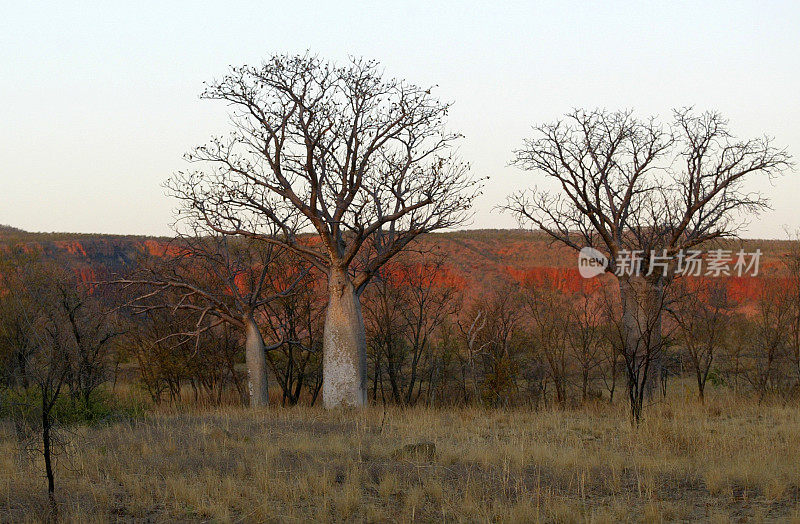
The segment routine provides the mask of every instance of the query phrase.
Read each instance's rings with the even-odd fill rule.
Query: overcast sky
[[[215,133],[226,131],[224,105],[197,99],[203,82],[224,73],[229,64],[256,63],[274,52],[310,52],[339,61],[353,55],[380,59],[387,73],[423,85],[438,85],[435,94],[455,102],[448,125],[466,135],[459,153],[472,164],[475,175],[491,177],[471,227],[516,227],[512,218],[492,210],[512,190],[532,185],[536,178],[506,165],[532,124],[550,121],[574,107],[634,108],[640,115],[659,114],[669,118],[670,108],[687,105],[720,111],[731,120],[732,129],[740,138],[767,134],[800,158],[800,2],[485,2],[250,3],[146,2],[133,2],[63,3],[3,2],[0,17],[0,222],[33,231],[168,234],[174,202],[167,198],[161,185],[172,172],[183,167],[182,154]],[[783,227],[800,228],[800,172],[794,172],[774,184],[751,184],[771,197],[774,209],[750,225],[747,237],[784,238]]]

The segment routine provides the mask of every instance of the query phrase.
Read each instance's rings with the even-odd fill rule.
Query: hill
[[[420,238],[413,247],[421,251],[441,254],[447,257],[442,278],[471,295],[479,295],[506,283],[524,285],[548,285],[565,292],[573,292],[582,289],[588,282],[580,276],[577,267],[577,255],[573,250],[554,243],[542,232],[518,230],[467,230],[463,231],[428,234]],[[144,253],[157,254],[170,239],[162,237],[60,233],[31,233],[7,226],[0,226],[0,253],[8,253],[13,246],[20,246],[65,265],[73,270],[86,282],[109,275],[123,273],[136,267],[137,260]],[[747,239],[723,242],[717,247],[737,251],[751,252],[760,249],[762,253],[758,277],[724,277],[735,298],[750,300],[757,298],[764,284],[785,279],[787,275],[782,259],[793,250],[790,241]]]

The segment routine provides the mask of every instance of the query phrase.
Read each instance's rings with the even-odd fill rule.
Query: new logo
[[[580,250],[578,260],[578,268],[581,276],[588,279],[603,274],[608,266],[608,260],[606,256],[596,249],[589,247],[585,247]]]

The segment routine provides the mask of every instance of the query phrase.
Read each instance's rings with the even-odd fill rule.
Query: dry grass
[[[623,407],[597,406],[574,411],[506,411],[401,409],[330,412],[314,408],[275,409],[256,413],[237,409],[152,413],[142,420],[79,430],[57,470],[57,494],[61,516],[73,521],[122,520],[304,521],[308,520],[411,521],[589,521],[596,522],[697,520],[798,520],[800,516],[800,408],[712,401],[705,406],[678,398],[651,407],[640,428],[630,428]],[[5,521],[39,520],[48,513],[41,464],[20,461],[10,427],[0,427],[0,518]],[[398,451],[403,445],[431,441],[437,446],[434,460]]]

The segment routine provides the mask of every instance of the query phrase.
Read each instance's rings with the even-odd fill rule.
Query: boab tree
[[[202,336],[219,331],[226,325],[238,330],[244,340],[250,407],[266,406],[269,402],[266,352],[278,348],[285,341],[281,338],[273,346],[266,346],[258,322],[260,316],[267,315],[266,306],[293,293],[307,271],[304,267],[287,268],[276,264],[282,255],[280,247],[249,238],[241,238],[209,231],[197,224],[192,224],[191,234],[181,234],[174,243],[142,264],[142,269],[132,279],[119,279],[115,283],[135,288],[130,305],[135,314],[149,314],[155,311],[164,310],[190,317],[194,322],[186,329],[168,333],[154,342],[158,345],[176,346],[195,343],[195,351],[200,351]]]
[[[792,165],[788,152],[774,147],[768,138],[738,140],[729,133],[727,120],[715,112],[696,113],[689,109],[674,110],[674,124],[666,128],[654,118],[638,119],[629,111],[575,110],[559,121],[534,127],[534,135],[516,153],[514,164],[525,170],[532,171],[555,183],[556,192],[537,189],[512,195],[504,207],[517,215],[520,220],[540,228],[556,240],[577,250],[589,246],[600,250],[610,259],[606,270],[619,274],[623,355],[626,359],[632,416],[639,420],[644,392],[652,383],[664,343],[661,333],[661,321],[666,302],[665,289],[671,278],[664,260],[672,260],[678,253],[715,239],[736,235],[742,214],[754,214],[768,207],[764,196],[748,191],[743,182],[754,177],[771,178]],[[626,253],[642,256],[639,262],[620,264]],[[631,270],[638,264],[641,275]]]
[[[201,97],[228,103],[233,131],[226,137],[216,137],[187,156],[201,168],[175,174],[168,183],[168,189],[184,203],[183,211],[220,233],[245,236],[285,247],[304,257],[328,277],[328,299],[323,340],[323,400],[327,407],[366,403],[365,336],[359,296],[378,269],[420,234],[461,224],[468,216],[469,209],[479,187],[469,176],[468,167],[453,158],[452,146],[460,136],[446,131],[444,124],[450,104],[438,101],[429,90],[399,80],[385,78],[376,62],[354,59],[342,67],[312,56],[277,56],[258,66],[233,67],[227,75],[210,83]],[[280,227],[280,235],[270,234],[269,224]]]

